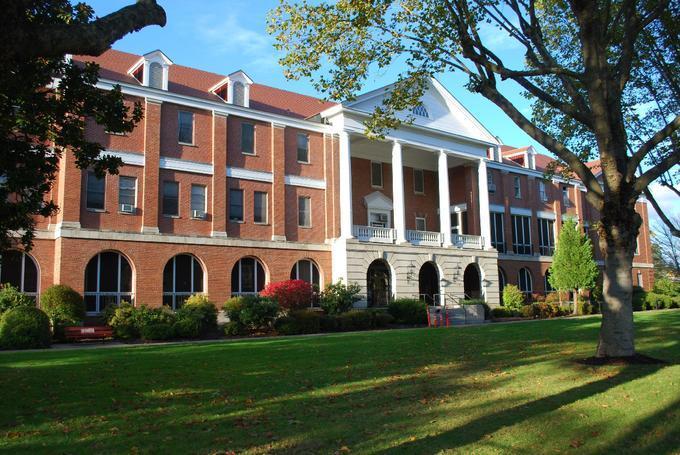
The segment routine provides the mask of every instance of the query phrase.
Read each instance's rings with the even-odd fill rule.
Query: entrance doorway
[[[420,299],[425,301],[427,305],[434,305],[439,304],[439,299],[437,298],[439,294],[439,275],[436,266],[431,262],[425,262],[422,266],[419,273],[419,293]]]
[[[479,270],[476,264],[469,264],[466,268],[464,272],[464,287],[465,299],[477,299],[482,297],[481,290],[481,280]]]
[[[369,307],[386,307],[389,303],[391,296],[391,276],[388,264],[383,260],[378,259],[372,262],[369,266],[367,273],[367,302]]]

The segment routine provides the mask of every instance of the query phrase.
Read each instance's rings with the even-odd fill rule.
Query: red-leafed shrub
[[[275,300],[282,309],[286,310],[301,309],[310,307],[313,295],[313,289],[311,284],[302,280],[287,280],[285,281],[271,283],[267,285],[260,295]]]

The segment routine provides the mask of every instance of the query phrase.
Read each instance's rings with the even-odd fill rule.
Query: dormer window
[[[144,86],[162,90],[168,90],[169,67],[174,63],[158,49],[145,55],[127,72]]]
[[[233,85],[233,95],[234,99],[233,104],[240,106],[245,106],[245,92],[244,83],[236,81]]]
[[[144,65],[139,65],[139,67],[130,74],[140,83],[143,83],[143,75]]]
[[[414,115],[426,118],[429,118],[429,114],[423,104],[419,104],[419,105],[414,107],[412,111]]]
[[[228,101],[228,84],[225,83],[220,87],[218,89],[214,90],[214,93],[219,97],[226,102]]]
[[[253,82],[243,71],[238,71],[231,74],[210,88],[209,91],[213,93],[229,104],[246,107],[249,107],[249,101],[250,87]]]
[[[149,66],[149,86],[153,88],[163,89],[163,69],[160,63],[156,62],[152,62]]]

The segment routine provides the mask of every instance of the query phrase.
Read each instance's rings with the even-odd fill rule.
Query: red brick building
[[[0,280],[20,286],[23,291],[35,295],[55,283],[68,284],[85,296],[89,312],[95,314],[107,304],[129,299],[139,304],[177,306],[191,293],[203,292],[219,303],[236,294],[257,292],[268,282],[297,277],[322,286],[340,278],[361,284],[366,305],[381,305],[394,296],[418,296],[435,301],[481,295],[491,304],[499,303],[499,284],[521,282],[527,291],[545,292],[544,277],[562,218],[572,215],[586,230],[597,221],[597,214],[586,204],[581,183],[542,179],[546,158],[528,149],[507,150],[435,79],[414,112],[415,121],[394,131],[381,141],[367,140],[361,123],[390,87],[365,94],[342,106],[255,83],[242,70],[225,76],[173,64],[160,50],[141,56],[111,50],[93,60],[101,66],[99,87],[104,90],[120,85],[128,103],[141,102],[146,116],[130,134],[113,134],[89,121],[86,134],[124,162],[119,174],[97,179],[92,172],[78,169],[69,153],[64,155],[51,197],[62,210],[52,218],[38,220],[37,240],[31,253],[9,252],[2,257]],[[646,203],[638,206],[644,220],[634,274],[645,288],[653,284]],[[512,228],[522,222],[522,235]]]

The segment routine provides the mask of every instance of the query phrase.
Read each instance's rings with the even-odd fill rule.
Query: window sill
[[[194,143],[187,143],[178,141],[178,145],[180,145],[190,147],[199,147]]]
[[[382,184],[381,186],[377,186],[372,184],[371,187],[371,188],[376,189],[383,189],[383,188]]]
[[[268,226],[271,225],[267,222],[254,222],[255,225],[262,226]]]
[[[243,155],[250,156],[257,156],[257,153],[255,152],[251,153],[243,152],[242,150],[241,154]]]
[[[423,196],[426,194],[423,192],[414,191],[414,194],[419,196]]]
[[[180,217],[179,215],[175,215],[163,214],[162,216],[166,218],[176,219],[180,219]]]
[[[106,209],[87,208],[86,208],[86,211],[94,213],[107,213]]]
[[[307,165],[311,165],[312,163],[308,161],[302,161],[298,160],[297,163],[300,164]]]
[[[118,211],[118,214],[124,215],[131,216],[137,215],[137,208],[136,208],[131,212]]]
[[[244,220],[242,220],[230,219],[229,222],[232,223],[239,224],[243,224],[245,223]]]
[[[205,221],[207,220],[207,216],[203,216],[205,217],[190,217],[191,220],[201,221]]]
[[[307,226],[304,226],[298,225],[298,228],[305,229],[312,229],[312,226],[311,225]]]

